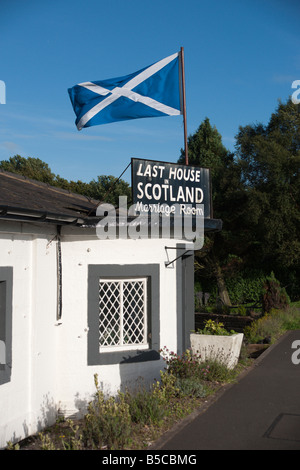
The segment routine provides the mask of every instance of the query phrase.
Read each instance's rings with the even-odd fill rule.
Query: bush
[[[248,342],[254,344],[264,342],[273,343],[284,333],[289,330],[300,328],[300,314],[299,310],[293,308],[289,308],[285,310],[271,309],[270,312],[252,323],[251,326],[246,327],[244,331],[245,336]]]
[[[190,350],[185,351],[182,355],[178,355],[164,347],[160,351],[167,366],[167,370],[169,374],[171,374],[177,378],[183,379],[190,378],[195,378],[199,379],[206,380],[209,373],[209,369],[205,365],[201,363],[201,356],[198,354],[192,354]]]
[[[167,348],[165,347],[160,351],[167,365],[166,374],[176,378],[175,385],[178,389],[179,393],[189,393],[193,396],[206,396],[201,394],[208,393],[211,386],[215,383],[219,384],[225,382],[230,382],[237,376],[237,369],[229,369],[220,358],[214,359],[210,359],[201,362],[201,356],[198,354],[193,354],[189,349],[181,355],[178,355],[173,352],[169,352]]]
[[[142,424],[142,425],[159,424],[165,416],[165,398],[164,394],[159,392],[158,388],[160,384],[156,384],[158,385],[149,390],[142,388],[132,393],[126,393],[126,401],[129,406],[129,411],[131,418],[132,422]]]
[[[206,389],[202,383],[196,378],[191,377],[189,378],[177,378],[175,384],[175,385],[178,389],[180,394],[184,396],[187,396],[199,398],[203,398],[205,397],[207,393]]]
[[[226,357],[224,363],[224,358],[223,358],[220,354],[219,357],[213,358],[207,360],[207,367],[209,367],[209,381],[217,383],[217,384],[222,383],[226,383],[234,381],[236,379],[237,373],[238,368],[229,369],[226,364]]]
[[[266,274],[262,270],[256,269],[243,269],[235,274],[229,274],[225,272],[225,282],[232,304],[236,305],[250,302],[257,303],[261,301],[262,289],[263,282],[266,278]],[[218,291],[215,279],[205,279],[205,283],[202,279],[202,289],[199,289],[211,293],[210,303],[215,303],[218,296]]]
[[[128,403],[126,403],[124,394],[119,392],[118,396],[105,399],[103,393],[99,388],[97,373],[94,377],[96,389],[95,399],[89,405],[88,412],[85,418],[85,424],[83,432],[83,438],[86,444],[99,449],[105,445],[109,449],[121,449],[129,442],[131,434],[131,420]]]
[[[246,338],[249,343],[254,344],[266,342],[270,343],[275,341],[282,333],[281,327],[281,323],[279,318],[272,315],[267,314],[255,321],[249,326],[244,329],[244,333]]]
[[[247,310],[243,305],[239,305],[241,306],[238,306],[237,310],[237,314],[241,316],[246,316],[247,314]]]
[[[290,307],[287,311],[281,312],[281,311],[276,313],[281,317],[282,324],[282,328],[286,331],[291,330],[296,330],[300,329],[300,311],[296,308],[294,308]]]
[[[257,303],[261,301],[262,290],[262,286],[265,279],[265,275],[259,271],[254,271],[246,270],[237,275],[226,279],[226,284],[229,294],[231,302],[236,305],[250,302]]]
[[[206,320],[204,323],[204,327],[202,330],[200,329],[197,330],[197,334],[212,335],[218,335],[229,336],[236,333],[235,331],[231,330],[229,331],[224,328],[224,324],[220,322],[218,322],[211,320]]]
[[[267,277],[263,285],[262,305],[263,311],[267,313],[271,311],[271,309],[277,308],[278,309],[285,309],[290,304],[290,300],[284,288],[281,288],[280,283],[275,277],[272,271],[271,276]]]

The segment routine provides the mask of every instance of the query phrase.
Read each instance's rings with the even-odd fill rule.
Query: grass
[[[276,309],[272,309],[269,313],[264,315],[252,323],[251,326],[245,328],[244,333],[248,342],[253,344],[262,342],[266,339],[270,345],[275,343],[286,331],[300,329],[300,311],[297,305],[293,304],[285,310]]]

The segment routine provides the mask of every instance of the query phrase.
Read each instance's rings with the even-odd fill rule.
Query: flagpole
[[[184,131],[184,135],[185,155],[185,164],[188,165],[188,151],[187,136],[187,132],[186,111],[186,102],[185,87],[185,83],[184,62],[184,49],[185,48],[181,47],[181,69],[182,89],[182,99],[183,111]]]

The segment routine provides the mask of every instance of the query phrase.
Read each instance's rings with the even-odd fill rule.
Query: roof
[[[0,170],[0,220],[16,220],[20,221],[53,223],[59,225],[71,224],[88,227],[95,227],[101,218],[96,213],[97,208],[101,202],[97,200],[40,182],[26,178],[24,176]],[[222,221],[218,219],[204,218],[204,225],[205,232],[218,231],[222,229]],[[134,219],[138,216],[128,216],[126,223],[134,222]],[[148,225],[151,223],[151,215],[142,222]],[[124,223],[123,219],[115,221],[117,225]],[[116,208],[116,215],[121,214],[120,208]],[[160,217],[159,226],[162,223]]]
[[[0,220],[4,218],[6,219],[31,220],[42,220],[54,223],[77,223],[81,224],[89,215],[95,215],[96,208],[100,201],[94,200],[82,195],[69,192],[69,191],[27,178],[21,175],[16,174],[0,170]]]

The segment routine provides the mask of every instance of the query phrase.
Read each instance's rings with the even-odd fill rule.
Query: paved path
[[[235,384],[226,389],[215,402],[193,419],[187,420],[185,426],[173,430],[163,436],[155,445],[155,450],[276,450],[300,450],[300,365],[292,363],[292,353],[300,360],[300,346],[296,349],[292,349],[292,343],[298,339],[300,344],[300,330],[286,333],[276,345],[269,347],[256,361],[254,367]]]

